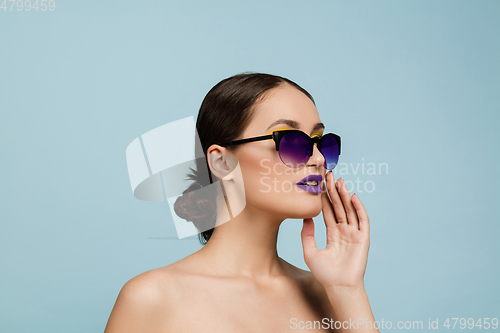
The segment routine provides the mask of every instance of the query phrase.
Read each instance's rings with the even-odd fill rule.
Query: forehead
[[[298,129],[311,134],[316,124],[320,122],[319,114],[314,104],[311,99],[299,90],[287,84],[285,84],[266,92],[264,99],[256,104],[251,122],[245,132],[245,136],[250,135],[260,135],[269,133],[274,130],[282,128],[292,128],[285,124],[278,124],[268,129],[268,127],[279,119],[288,119],[297,122],[299,126]]]

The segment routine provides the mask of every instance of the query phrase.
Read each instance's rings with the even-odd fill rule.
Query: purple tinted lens
[[[292,132],[284,135],[280,142],[279,147],[279,154],[281,159],[283,163],[290,167],[299,167],[305,164],[309,159],[311,155],[311,149],[310,144],[308,140],[305,136],[305,134],[301,134],[297,132]]]
[[[321,144],[321,148],[320,150],[323,155],[325,159],[324,167],[329,170],[334,169],[338,162],[339,156],[339,149],[338,144],[334,136],[329,134],[326,134],[323,139]]]

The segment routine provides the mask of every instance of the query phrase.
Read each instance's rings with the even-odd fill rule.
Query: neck
[[[231,220],[216,227],[206,245],[199,251],[207,260],[216,273],[231,276],[242,276],[265,281],[284,274],[283,261],[278,257],[277,248],[277,242],[279,227],[284,218],[270,216],[268,212],[259,211],[247,205],[243,211]]]

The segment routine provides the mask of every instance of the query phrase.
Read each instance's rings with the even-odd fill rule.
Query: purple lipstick
[[[322,176],[320,175],[312,174],[307,176],[295,184],[299,187],[299,188],[308,192],[317,194],[321,193],[322,189],[321,184],[322,180]]]

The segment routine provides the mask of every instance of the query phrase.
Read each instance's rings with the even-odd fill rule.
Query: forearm
[[[375,321],[369,302],[367,294],[364,288],[340,287],[336,287],[327,290],[327,294],[334,310],[338,321],[342,324],[342,332],[355,332],[360,333],[371,332],[379,332],[379,330],[375,328]]]

